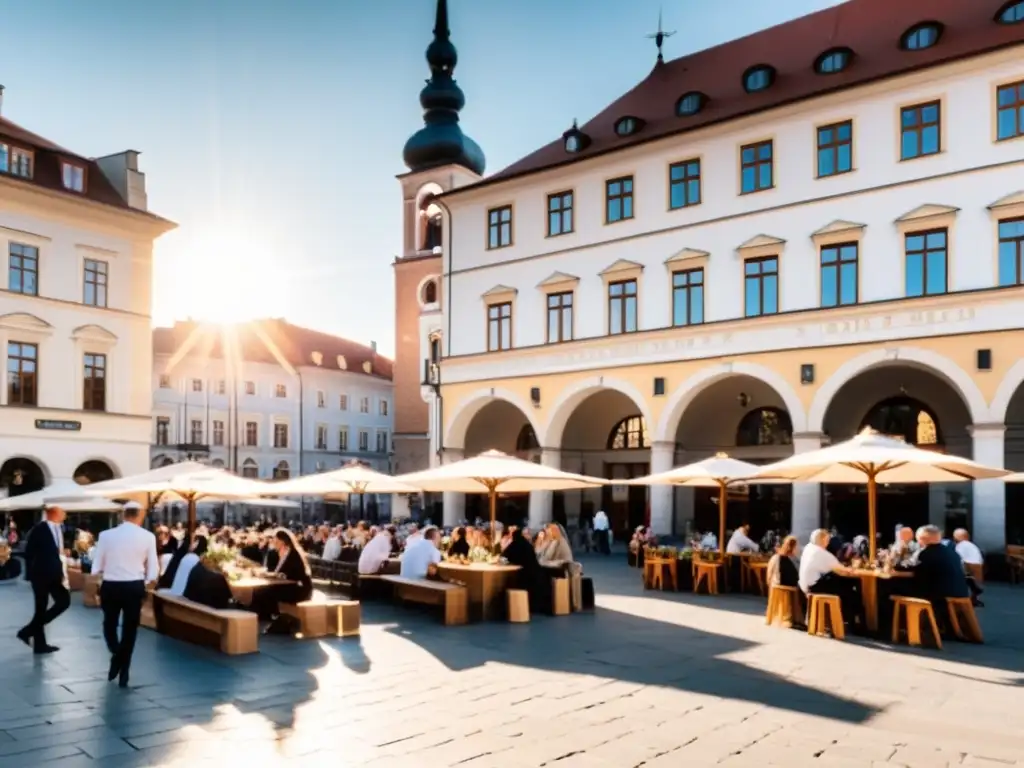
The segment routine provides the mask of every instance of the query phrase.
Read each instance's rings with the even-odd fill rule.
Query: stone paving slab
[[[46,658],[34,658],[12,635],[30,614],[31,596],[26,584],[0,592],[0,768],[190,766],[330,766],[508,768],[677,768],[682,765],[825,767],[1024,766],[1024,730],[1018,724],[1024,681],[1024,589],[990,585],[980,617],[988,642],[984,647],[949,643],[943,651],[913,650],[853,639],[837,642],[764,626],[764,599],[739,596],[710,597],[642,592],[638,571],[626,568],[622,558],[590,557],[584,565],[597,584],[598,610],[568,617],[535,617],[527,626],[496,622],[449,629],[428,615],[378,603],[364,604],[362,638],[314,642],[262,637],[260,655],[232,658],[142,631],[128,691],[107,683],[100,612],[82,607],[79,595],[49,634],[62,651]]]

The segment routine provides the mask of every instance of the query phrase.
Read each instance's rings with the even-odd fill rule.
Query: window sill
[[[840,176],[844,176],[853,173],[858,169],[852,168],[844,171],[839,171],[834,173],[828,174],[819,174],[814,178],[817,180],[821,180],[833,178]]]
[[[495,251],[513,247],[513,243],[501,244],[503,245],[492,246],[488,245],[486,249],[488,251]]]
[[[699,207],[702,203],[702,201],[696,201],[696,202],[684,204],[684,205],[674,207],[670,204],[668,207],[668,212],[673,212],[685,210],[694,208]]]
[[[627,217],[623,217],[615,220],[605,220],[604,223],[605,226],[609,226],[625,222],[634,220],[635,216],[631,216]]]
[[[900,157],[899,162],[902,163],[912,162],[918,160],[922,160],[937,157],[945,154],[945,150],[941,150],[937,152],[926,154],[922,154],[911,157]]]
[[[772,186],[746,191],[740,191],[739,196],[745,196],[771,191],[775,189],[775,185],[770,185]]]

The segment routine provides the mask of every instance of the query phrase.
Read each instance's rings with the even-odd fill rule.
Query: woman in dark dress
[[[221,610],[233,607],[232,593],[226,578],[221,572],[211,570],[201,563],[190,571],[183,595],[185,598],[212,608]]]
[[[192,546],[185,546],[183,541],[174,552],[164,572],[160,577],[158,583],[158,589],[169,589],[173,584],[182,559],[188,554],[194,554],[201,559],[208,549],[208,537],[201,535],[194,535]]]
[[[291,532],[285,529],[278,529],[273,535],[271,543],[278,556],[275,571],[282,579],[295,583],[287,584],[273,584],[258,590],[254,594],[251,609],[262,618],[272,620],[271,632],[278,629],[273,622],[279,615],[278,603],[296,604],[311,599],[313,591],[311,572],[305,554]]]
[[[451,544],[447,554],[451,557],[468,557],[470,550],[470,546],[466,536],[466,531],[465,527],[457,527],[453,532]]]
[[[550,613],[551,609],[552,593],[551,576],[539,563],[533,547],[517,526],[509,530],[508,542],[501,554],[509,563],[520,567],[520,571],[516,574],[518,588],[526,590],[529,594],[531,609],[537,612]]]

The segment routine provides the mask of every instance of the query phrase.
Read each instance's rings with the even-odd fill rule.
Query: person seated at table
[[[502,554],[509,564],[521,567],[514,579],[518,588],[528,592],[531,609],[537,612],[550,613],[552,597],[551,577],[540,565],[533,547],[518,527],[514,526],[508,530],[507,543]]]
[[[788,535],[782,542],[775,553],[769,561],[767,566],[766,577],[769,586],[799,587],[799,568],[796,556],[798,541],[794,535]]]
[[[942,532],[937,526],[927,525],[917,529],[916,536],[919,547],[916,562],[912,570],[914,576],[912,586],[913,596],[929,600],[932,604],[938,622],[941,626],[947,613],[945,598],[968,598],[970,593],[962,561],[956,551],[941,544]]]
[[[305,554],[292,532],[283,528],[278,528],[271,538],[271,545],[277,554],[277,563],[273,571],[277,576],[292,583],[273,584],[254,590],[252,603],[250,609],[258,614],[261,619],[270,619],[271,623],[266,632],[271,633],[290,633],[292,629],[289,622],[281,618],[278,607],[279,603],[296,604],[309,600],[312,596],[313,590],[311,571]]]
[[[915,533],[913,529],[907,526],[902,526],[898,532],[896,541],[890,548],[890,556],[897,567],[904,569],[909,569],[915,565],[920,546],[915,540]]]
[[[698,545],[695,549],[709,552],[718,550],[718,536],[713,532],[710,531],[702,535],[699,540]]]
[[[971,541],[967,529],[960,528],[954,531],[953,538],[955,545],[955,550],[964,564],[967,575],[967,581],[973,604],[977,607],[985,607],[979,597],[984,591],[972,575],[969,566],[984,567],[984,557],[979,547]]]
[[[262,563],[264,558],[264,553],[260,548],[260,536],[256,533],[250,532],[246,537],[239,551],[240,556],[254,563]]]
[[[727,543],[726,552],[729,554],[739,554],[747,552],[760,552],[760,545],[749,537],[750,527],[749,523],[743,523],[733,532]]]
[[[22,573],[21,562],[16,558],[12,557],[11,552],[11,548],[8,542],[4,540],[0,540],[0,582],[13,582],[19,578]]]
[[[343,547],[340,530],[335,527],[330,533],[323,547],[322,556],[324,560],[332,561],[339,560]]]
[[[470,546],[467,537],[467,532],[465,527],[457,527],[452,531],[451,543],[448,552],[449,557],[468,557],[470,550]]]
[[[185,598],[209,607],[220,610],[231,608],[235,605],[230,587],[223,572],[207,567],[201,560],[197,566],[190,569],[184,589],[183,594]]]
[[[155,532],[157,543],[157,548],[158,556],[167,554],[174,555],[181,544],[178,539],[173,536],[169,528],[164,525],[159,525]]]
[[[440,531],[435,526],[428,526],[418,538],[407,542],[400,564],[400,576],[412,579],[425,579],[433,568],[443,559],[439,548],[440,538]]]
[[[190,550],[183,547],[173,556],[158,584],[158,589],[166,589],[171,594],[177,596],[183,596],[191,571],[198,565],[208,549],[209,542],[208,537],[197,533],[194,538]]]
[[[369,575],[378,573],[391,554],[391,535],[386,529],[377,533],[359,553],[357,569],[359,574]]]
[[[538,560],[543,567],[556,567],[570,564],[574,562],[573,554],[566,534],[563,528],[557,523],[552,522],[545,528],[545,538],[543,546],[537,553]]]
[[[808,545],[804,548],[800,561],[798,584],[803,593],[807,595],[818,594],[836,595],[840,598],[843,621],[853,627],[857,625],[864,627],[866,623],[862,602],[854,580],[846,577],[855,575],[853,571],[843,566],[828,548],[830,533],[823,529],[817,529],[811,535]]]

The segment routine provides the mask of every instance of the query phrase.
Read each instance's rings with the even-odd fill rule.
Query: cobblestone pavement
[[[263,637],[260,655],[232,658],[141,631],[129,690],[105,682],[107,659],[100,633],[100,612],[83,608],[77,594],[71,610],[54,624],[49,639],[63,649],[52,656],[36,659],[12,636],[30,613],[31,594],[25,584],[0,588],[0,767],[32,768],[51,763],[62,768],[177,765],[438,767],[673,768],[680,766],[1024,766],[1024,730],[1020,726],[1024,684],[1024,590],[992,585],[981,617],[988,644],[982,647],[948,643],[944,651],[913,651],[857,640],[838,642],[763,625],[763,599],[643,593],[638,574],[617,557],[584,561],[599,590],[597,611],[565,617],[535,617],[529,625],[493,623],[446,629],[432,617],[382,604],[364,604],[362,638],[320,642]]]

